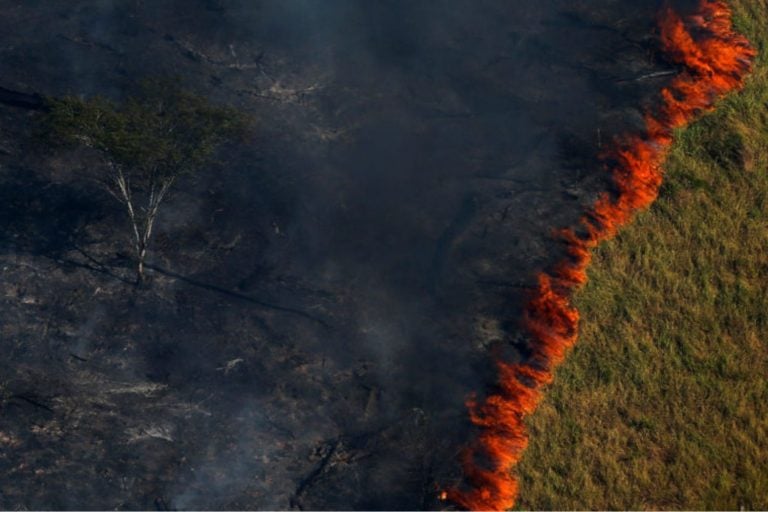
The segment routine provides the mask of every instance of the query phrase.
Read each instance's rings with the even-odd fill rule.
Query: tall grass
[[[736,25],[761,52],[745,90],[724,100],[715,111],[680,133],[666,166],[667,174],[659,201],[617,237],[597,250],[590,271],[590,282],[574,298],[582,316],[580,341],[558,373],[538,411],[527,420],[532,441],[519,467],[522,509],[768,509],[768,57],[768,2],[764,0],[733,0]]]

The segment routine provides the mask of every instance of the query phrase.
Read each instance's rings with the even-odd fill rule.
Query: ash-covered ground
[[[615,134],[638,129],[642,111],[674,69],[657,58],[655,31],[657,0],[441,0],[158,0],[0,0],[0,198],[0,345],[0,509],[427,509],[448,507],[437,499],[439,489],[462,480],[458,452],[472,435],[464,402],[471,392],[483,393],[494,380],[489,351],[501,348],[512,358],[525,356],[525,339],[518,327],[521,305],[536,273],[563,256],[551,228],[571,225],[610,181],[597,156]],[[81,153],[42,148],[35,135],[40,114],[13,93],[125,97],[142,77],[178,75],[186,87],[251,114],[256,125],[248,141],[226,147],[212,168],[181,183],[161,214],[151,253],[151,283],[139,289],[130,284],[129,236],[123,210],[92,181],[99,164]]]

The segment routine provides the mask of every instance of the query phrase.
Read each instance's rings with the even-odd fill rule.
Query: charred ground
[[[526,351],[517,328],[520,304],[536,272],[562,257],[549,228],[570,225],[609,181],[595,158],[605,140],[638,125],[641,107],[674,69],[656,59],[654,30],[657,2],[444,2],[322,2],[88,2],[53,1],[22,4],[0,1],[2,88],[51,96],[76,94],[124,97],[140,77],[173,74],[212,101],[240,107],[258,121],[251,141],[227,147],[218,163],[198,178],[183,182],[158,221],[150,285],[139,290],[127,281],[130,264],[121,234],[122,212],[88,178],[98,166],[84,154],[45,151],[34,138],[40,113],[8,92],[0,109],[0,266],[3,270],[1,324],[0,503],[1,508],[320,508],[414,509],[439,507],[437,487],[460,480],[457,452],[471,434],[463,399],[494,380],[487,350],[498,346],[517,358]]]

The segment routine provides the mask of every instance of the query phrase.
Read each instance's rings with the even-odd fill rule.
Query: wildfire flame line
[[[630,221],[634,213],[647,207],[656,199],[662,179],[662,165],[673,142],[673,130],[688,123],[699,114],[712,109],[716,101],[724,95],[741,87],[756,54],[745,37],[733,30],[729,5],[723,0],[701,0],[696,13],[682,18],[668,6],[660,14],[660,28],[662,48],[666,56],[681,67],[681,71],[661,93],[659,107],[645,114],[645,134],[629,135],[616,142],[611,155],[615,194],[602,194],[582,219],[580,229],[567,229],[561,232],[569,257],[550,272],[538,275],[538,285],[526,306],[523,324],[530,335],[532,354],[526,362],[514,364],[497,359],[498,381],[496,390],[482,401],[472,398],[467,403],[471,422],[480,429],[477,439],[464,452],[462,461],[467,487],[450,489],[442,495],[461,507],[471,510],[505,510],[514,506],[518,492],[518,482],[513,471],[528,443],[523,418],[535,410],[541,398],[543,388],[552,381],[554,370],[577,340],[579,313],[571,304],[570,297],[574,289],[584,284],[592,249],[602,241],[614,236],[619,228]]]

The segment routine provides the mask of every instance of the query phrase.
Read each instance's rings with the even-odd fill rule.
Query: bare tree
[[[210,163],[217,147],[224,142],[244,132],[247,124],[244,116],[233,108],[214,106],[204,98],[183,90],[175,80],[151,80],[142,83],[137,94],[118,104],[100,97],[85,99],[70,97],[49,100],[48,127],[56,140],[85,146],[98,152],[104,159],[104,170],[99,175],[99,181],[110,194],[122,204],[127,212],[137,265],[137,284],[144,279],[147,251],[159,210],[174,184],[181,176],[198,171]]]

